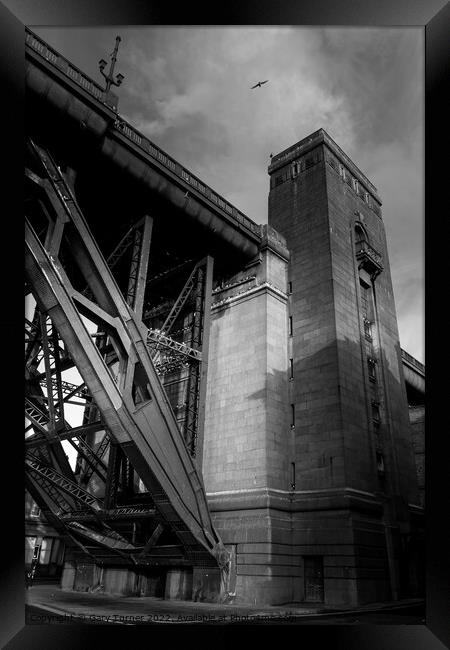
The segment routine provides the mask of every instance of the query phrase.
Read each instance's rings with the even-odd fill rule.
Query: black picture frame
[[[207,8],[187,3],[178,7],[160,1],[126,0],[9,0],[0,5],[2,104],[5,113],[2,123],[2,159],[7,162],[2,195],[10,201],[3,215],[2,277],[3,301],[0,330],[3,336],[4,390],[2,467],[2,478],[4,551],[1,564],[1,645],[10,649],[104,647],[111,642],[148,645],[156,642],[154,630],[122,626],[25,626],[23,554],[23,444],[16,430],[21,396],[20,366],[17,362],[21,340],[23,304],[21,300],[22,224],[21,184],[23,175],[22,145],[24,80],[24,25],[62,25],[66,26],[175,24],[216,25],[308,25],[421,26],[425,29],[426,103],[425,143],[426,165],[425,233],[426,237],[426,321],[429,325],[426,340],[428,389],[426,426],[427,564],[426,624],[421,626],[298,626],[286,630],[295,633],[295,645],[312,643],[332,648],[436,650],[450,645],[450,621],[449,538],[444,527],[449,510],[449,475],[445,421],[446,389],[445,372],[441,378],[439,370],[445,363],[446,341],[442,327],[447,318],[432,317],[434,288],[438,287],[441,302],[445,302],[446,276],[443,265],[447,258],[442,233],[448,208],[446,198],[447,119],[448,105],[444,100],[449,68],[450,5],[444,0],[331,0],[228,2]],[[202,642],[202,637],[210,634],[213,641],[219,636],[215,628],[182,627],[183,641]],[[261,627],[257,630],[270,643],[277,630]],[[164,636],[182,632],[178,626],[164,626]],[[234,632],[232,627],[220,629],[220,637],[225,640]]]

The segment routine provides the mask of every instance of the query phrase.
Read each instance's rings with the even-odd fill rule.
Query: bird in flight
[[[264,81],[259,81],[258,83],[251,87],[251,89],[258,88],[256,87],[261,87],[261,86],[269,81],[270,80],[266,80]]]

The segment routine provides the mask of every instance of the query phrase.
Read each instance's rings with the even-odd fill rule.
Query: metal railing
[[[402,359],[409,363],[411,365],[418,369],[421,373],[425,374],[425,365],[420,362],[408,353],[405,350],[401,349],[401,355]]]
[[[51,64],[58,68],[61,72],[65,73],[68,77],[101,102],[106,103],[106,94],[99,84],[96,83],[85,74],[36,35],[26,28],[26,44],[48,61]]]
[[[256,235],[261,236],[261,227],[217,193],[202,181],[168,155],[147,138],[140,133],[122,118],[118,118],[115,124],[116,128],[130,140],[135,144],[181,179],[195,190],[200,193],[246,228]]]
[[[118,115],[114,126],[120,133],[169,170],[231,217],[239,224],[257,236],[261,236],[261,226],[253,221],[203,182],[135,129]],[[98,100],[111,108],[111,103],[107,101],[108,97],[106,92],[100,86],[62,56],[26,27],[26,44],[61,72],[66,74],[69,78]]]
[[[382,258],[381,254],[372,247],[368,242],[364,240],[360,240],[355,243],[356,255],[366,254],[377,266],[382,267]]]

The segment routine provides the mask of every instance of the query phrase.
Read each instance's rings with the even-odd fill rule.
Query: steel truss
[[[131,564],[165,562],[228,568],[228,556],[212,524],[199,471],[202,450],[201,431],[205,397],[210,304],[212,284],[212,259],[208,257],[195,264],[176,301],[172,302],[160,331],[145,328],[146,289],[173,272],[146,280],[153,220],[147,215],[130,229],[113,251],[106,263],[96,245],[68,183],[48,152],[30,142],[30,150],[39,172],[27,170],[36,204],[45,207],[46,228],[33,229],[33,215],[26,223],[26,281],[37,303],[33,319],[25,321],[27,394],[25,412],[28,424],[26,463],[28,490],[65,540],[99,561],[107,555]],[[168,388],[176,382],[186,385],[180,429],[155,366]],[[122,295],[110,271],[131,251],[131,260],[127,286]],[[84,405],[83,425],[71,428],[66,419],[68,405]],[[71,470],[62,442],[72,444],[78,455],[75,471]],[[84,381],[77,385],[63,379],[64,371],[74,365]],[[88,332],[83,317],[97,326],[97,333]],[[80,273],[85,284],[80,286]],[[181,263],[178,272],[188,263]]]
[[[201,393],[202,377],[206,379],[207,365],[207,356],[202,354],[202,349],[208,349],[212,284],[212,258],[206,257],[194,265],[179,295],[170,308],[161,327],[156,329],[149,328],[147,342],[152,352],[152,359],[158,374],[162,377],[165,386],[173,385],[174,378],[178,379],[179,389],[171,400],[172,408],[178,411],[178,421],[191,456],[196,459],[197,465],[201,467],[202,451],[202,434],[204,403],[205,395]],[[181,336],[181,342],[170,336],[174,330],[176,323],[180,323],[175,335]],[[150,323],[150,318],[144,322]]]

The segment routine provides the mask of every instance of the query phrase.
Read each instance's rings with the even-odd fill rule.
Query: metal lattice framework
[[[212,523],[196,459],[201,458],[201,407],[206,385],[206,358],[212,278],[212,259],[208,256],[194,265],[188,260],[147,279],[153,220],[148,215],[135,222],[105,261],[89,230],[71,188],[49,152],[30,142],[31,167],[26,174],[32,207],[26,224],[26,281],[36,303],[34,315],[26,320],[26,463],[28,489],[63,538],[100,562],[111,556],[130,563],[175,562],[211,566],[226,566],[224,549]],[[178,296],[160,302],[162,327],[154,327],[155,304],[148,304],[148,291],[158,283],[187,269],[192,269]],[[71,426],[67,421],[68,408],[76,406],[84,410],[81,426]],[[129,271],[121,291],[111,271],[128,264]],[[74,471],[65,452],[69,443],[78,455]],[[64,373],[73,369],[81,375],[82,382],[68,380]],[[173,386],[184,386],[181,404],[180,395]],[[177,548],[174,558],[166,549]]]

